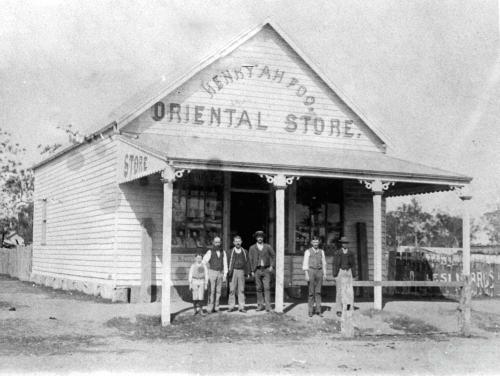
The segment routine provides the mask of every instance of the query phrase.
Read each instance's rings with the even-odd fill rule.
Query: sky
[[[142,89],[166,76],[186,71],[242,33],[269,18],[279,25],[310,59],[360,108],[371,123],[382,129],[389,140],[389,153],[402,158],[453,171],[473,177],[472,215],[476,217],[500,202],[500,105],[499,13],[497,1],[432,1],[426,0],[326,1],[214,1],[12,1],[0,0],[0,127],[11,131],[15,139],[28,147],[26,164],[38,160],[37,144],[50,144],[65,137],[56,126],[69,124],[81,131],[105,124],[107,115]],[[459,200],[453,192],[418,196],[426,210],[442,210],[460,214]],[[389,210],[400,204],[402,199],[389,199]]]

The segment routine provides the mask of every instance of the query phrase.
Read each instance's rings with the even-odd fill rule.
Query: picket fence
[[[0,275],[4,274],[18,279],[22,281],[29,281],[32,269],[32,244],[27,246],[19,246],[15,248],[0,248]]]

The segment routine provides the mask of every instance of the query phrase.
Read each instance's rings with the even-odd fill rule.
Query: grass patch
[[[135,324],[126,318],[113,318],[107,322],[106,326],[118,329],[123,335],[138,339],[163,339],[175,341],[184,341],[197,342],[201,341],[228,342],[238,341],[261,342],[271,342],[275,340],[300,340],[313,334],[322,334],[327,335],[338,334],[340,330],[338,321],[325,319],[317,322],[302,322],[288,315],[269,314],[250,316],[223,314],[217,314],[204,317],[182,316],[175,319],[169,327],[161,327],[160,316],[151,316],[137,315]]]
[[[399,330],[403,331],[408,334],[423,334],[437,332],[440,330],[438,328],[419,319],[413,319],[408,316],[404,315],[399,315],[397,316],[392,316],[384,318],[384,321],[389,324],[390,327],[395,330]]]
[[[59,335],[51,336],[34,336],[4,335],[0,334],[0,355],[45,355],[66,354],[76,352],[89,352],[93,348],[97,348],[103,346],[104,342],[94,336]]]
[[[0,309],[9,308],[13,306],[8,302],[2,301],[1,301],[0,302]]]
[[[477,311],[473,311],[471,320],[473,325],[475,325],[481,329],[487,331],[487,332],[498,333],[500,332],[500,315],[484,312]]]

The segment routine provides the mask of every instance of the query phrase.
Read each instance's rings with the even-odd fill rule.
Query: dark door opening
[[[237,235],[241,236],[243,243],[243,248],[248,249],[254,242],[253,233],[258,230],[265,231],[268,238],[269,210],[269,195],[266,193],[232,192],[231,197],[230,228],[231,237],[230,238],[230,243],[227,248],[232,247],[233,236]]]

